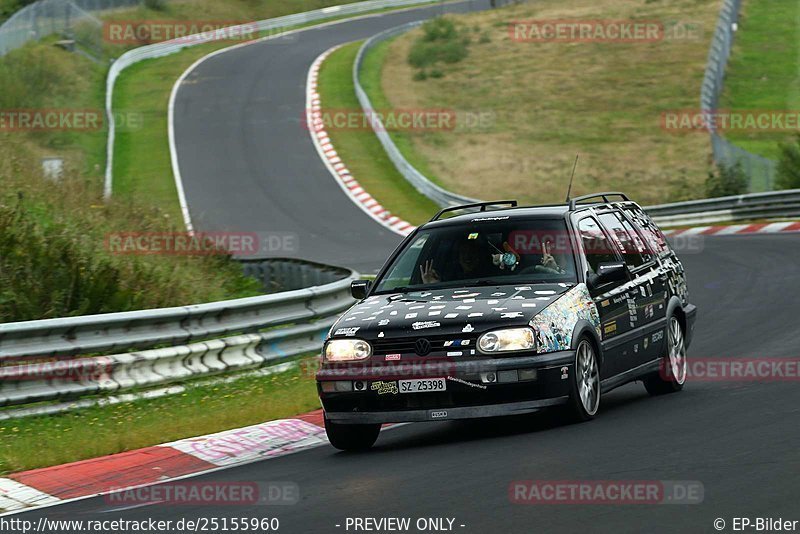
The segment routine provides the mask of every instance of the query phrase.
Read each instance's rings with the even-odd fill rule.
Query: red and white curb
[[[401,235],[406,236],[414,230],[415,226],[392,214],[365,190],[352,175],[336,151],[326,130],[322,114],[322,108],[320,95],[317,90],[319,71],[322,64],[329,55],[343,45],[338,45],[324,52],[313,62],[308,74],[306,92],[306,122],[308,130],[322,160],[339,185],[354,203],[380,224]]]
[[[664,234],[671,237],[701,235],[707,236],[714,235],[767,234],[796,232],[800,232],[800,222],[792,221],[790,222],[758,223],[750,224],[742,224],[723,226],[703,226],[684,229],[665,230]]]
[[[290,419],[276,420],[242,428],[188,439],[104,457],[18,473],[0,479],[0,515],[54,505],[66,501],[107,494],[122,489],[138,488],[177,479],[186,478],[217,470],[282,456],[328,443],[323,426],[322,409]]]

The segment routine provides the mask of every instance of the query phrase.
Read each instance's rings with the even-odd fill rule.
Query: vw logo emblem
[[[428,339],[422,338],[415,341],[415,350],[418,355],[422,356],[426,356],[431,352],[432,348],[431,342]]]

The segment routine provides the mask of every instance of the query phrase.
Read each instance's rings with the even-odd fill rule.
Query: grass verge
[[[297,369],[266,377],[245,377],[235,381],[211,386],[189,387],[185,393],[161,398],[78,410],[61,414],[0,421],[0,475],[87,459],[136,449],[194,436],[217,432],[287,417],[317,409],[319,404],[314,380],[301,364]]]
[[[781,110],[789,112],[800,108],[800,3],[781,0],[760,0],[744,2],[733,50],[726,76],[721,108],[733,111],[760,110]],[[776,161],[780,156],[779,143],[792,135],[787,132],[761,130],[752,132],[730,132],[725,134],[728,139],[744,149]]]
[[[452,109],[461,117],[489,117],[488,121],[463,122],[454,130],[405,132],[417,155],[408,153],[449,189],[476,198],[516,197],[525,202],[562,202],[576,152],[580,155],[573,194],[602,190],[624,190],[646,205],[703,196],[710,151],[708,136],[700,133],[674,134],[662,129],[661,118],[664,111],[696,108],[709,46],[719,7],[717,0],[680,0],[673,2],[643,2],[636,0],[545,0],[454,17],[461,33],[470,37],[467,57],[453,63],[436,63],[437,75],[422,79],[407,58],[423,32],[419,29],[395,39],[385,56],[381,87],[391,109]],[[689,34],[647,42],[522,42],[512,39],[508,22],[516,20],[560,20],[659,20],[668,28],[685,28]]]
[[[391,45],[395,39],[389,39],[372,48],[366,55],[362,66],[361,79],[362,86],[369,97],[375,109],[380,110],[387,110],[392,109],[392,105],[383,90],[382,80],[386,67],[386,58]],[[417,151],[411,137],[401,130],[389,132],[390,137],[409,163],[430,180],[438,185],[442,186],[443,184],[429,164],[428,160]]]
[[[328,132],[334,146],[356,180],[388,210],[414,224],[426,222],[439,209],[432,201],[420,193],[397,171],[371,129],[328,128]],[[361,107],[356,97],[352,76],[352,65],[362,42],[347,44],[329,56],[320,69],[318,89],[324,111],[340,112],[345,111],[352,114],[360,114]],[[363,83],[374,85],[380,74],[381,57],[367,57],[365,68],[368,73]],[[372,103],[376,109],[384,109],[382,101],[377,100]]]

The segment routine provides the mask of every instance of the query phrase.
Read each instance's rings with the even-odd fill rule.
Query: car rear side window
[[[650,260],[650,255],[645,256],[646,251],[644,245],[638,235],[630,224],[622,219],[618,213],[605,213],[599,216],[601,222],[614,238],[622,253],[625,261],[632,270],[643,265]]]
[[[626,207],[622,209],[634,222],[642,231],[645,241],[646,246],[651,253],[655,255],[659,255],[669,250],[666,239],[661,231],[644,211],[639,208],[630,207]]]
[[[596,274],[601,263],[618,261],[618,258],[600,226],[594,218],[590,217],[586,217],[580,220],[578,227],[589,267],[592,272]]]

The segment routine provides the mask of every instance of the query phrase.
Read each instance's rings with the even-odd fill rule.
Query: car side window
[[[611,213],[605,213],[599,216],[600,221],[612,236],[622,253],[625,261],[629,268],[634,269],[641,266],[649,260],[649,256],[646,260],[643,254],[644,246],[630,224],[620,218],[618,213],[613,212]]]
[[[622,209],[634,222],[642,231],[648,250],[654,255],[658,255],[669,251],[666,241],[666,239],[660,229],[656,226],[645,212],[639,208],[630,207],[626,207]]]
[[[585,217],[579,221],[578,228],[589,267],[592,273],[597,274],[600,263],[618,261],[618,257],[614,251],[613,247],[609,242],[597,221],[592,217]]]

